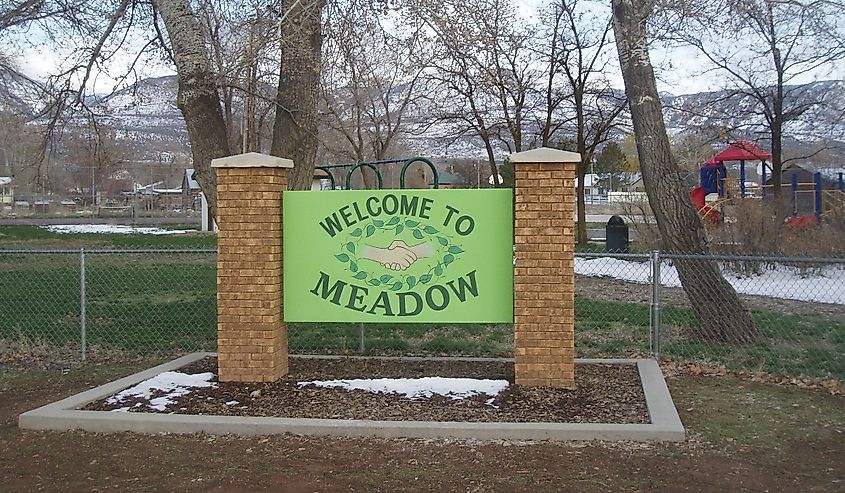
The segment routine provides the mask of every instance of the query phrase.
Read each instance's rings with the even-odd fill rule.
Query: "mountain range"
[[[88,99],[88,103],[103,115],[102,120],[115,129],[117,137],[131,143],[141,155],[151,156],[161,151],[189,154],[187,132],[181,113],[176,105],[177,82],[175,75],[145,79],[105,97]],[[682,95],[661,93],[667,130],[672,135],[699,133],[712,136],[722,134],[722,140],[754,139],[767,148],[765,134],[759,132],[763,117],[755,111],[755,102],[748,96],[734,95],[724,90]],[[811,147],[820,143],[845,149],[845,80],[826,80],[793,87],[794,102],[800,104],[812,101],[825,101],[822,105],[815,105],[785,127],[785,146]],[[448,140],[450,145],[445,145],[443,135],[449,135],[450,128],[446,124],[427,128],[426,132],[405,137],[406,146],[413,153],[439,159],[486,158],[484,147],[478,139],[468,136]],[[0,109],[17,113],[33,112],[32,91],[22,89],[27,85],[3,75],[0,79]],[[413,115],[411,120],[422,121],[425,115]],[[496,150],[503,156],[508,152],[503,147]],[[845,151],[832,154],[845,158]],[[621,121],[629,121],[626,113]],[[841,166],[841,161],[829,165]]]

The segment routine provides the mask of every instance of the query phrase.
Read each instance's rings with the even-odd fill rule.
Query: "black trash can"
[[[606,251],[609,253],[629,253],[628,245],[629,241],[629,228],[620,216],[614,215],[608,221],[606,227]]]

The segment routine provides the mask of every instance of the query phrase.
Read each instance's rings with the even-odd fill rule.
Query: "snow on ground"
[[[216,387],[216,383],[209,381],[214,377],[213,373],[188,374],[170,371],[162,373],[135,386],[124,390],[108,399],[106,403],[117,404],[131,398],[143,398],[149,401],[148,407],[157,411],[165,411],[167,406],[173,404],[176,398],[190,393],[192,388]],[[130,407],[122,407],[112,411],[116,412],[127,412]],[[151,395],[160,393],[164,391],[164,395],[153,398]]]
[[[165,235],[184,234],[186,233],[195,232],[195,230],[164,229],[152,227],[139,227],[123,225],[99,224],[81,224],[77,225],[50,225],[42,227],[53,233],[72,234],[88,233],[103,234],[134,234]]]
[[[494,398],[509,385],[508,380],[475,379],[467,378],[423,377],[425,378],[397,378],[334,380],[297,382],[299,387],[310,385],[329,388],[342,388],[348,390],[361,390],[378,394],[393,394],[402,395],[409,399],[416,400],[429,398],[435,395],[441,395],[454,400],[464,399],[479,395],[486,395],[490,397],[486,404],[491,404]]]
[[[725,277],[739,293],[795,300],[828,303],[845,305],[845,269],[832,267],[822,269],[820,275],[802,275],[799,269],[778,264],[775,268],[765,269],[761,275],[746,277],[741,277],[729,271],[723,271]],[[612,258],[600,258],[588,259],[575,257],[575,270],[576,274],[594,277],[610,277],[625,281],[643,284],[650,283],[651,266],[650,262],[638,262]],[[669,287],[682,287],[676,268],[665,261],[661,266],[661,285]]]

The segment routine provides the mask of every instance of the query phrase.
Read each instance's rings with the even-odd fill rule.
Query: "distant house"
[[[627,180],[628,182],[627,184],[623,184],[623,191],[628,192],[645,192],[645,189],[641,173],[631,173]]]
[[[0,206],[12,206],[14,203],[14,187],[12,184],[12,177],[6,177],[0,176]]]
[[[584,186],[584,194],[585,202],[589,204],[596,202],[599,202],[601,195],[599,185],[600,175],[589,173],[585,175]],[[576,190],[579,182],[579,181],[576,176],[575,184]]]
[[[200,186],[195,177],[195,171],[192,167],[185,170],[183,177],[181,190],[182,198],[182,208],[196,210],[200,207],[199,196],[201,190]]]
[[[164,188],[153,188],[153,193],[156,198],[157,207],[161,210],[176,210],[180,208],[180,205],[184,206],[184,197],[183,190],[176,188],[172,189]]]
[[[443,189],[466,188],[467,184],[466,179],[459,174],[440,171],[438,173],[438,188]],[[433,180],[428,183],[429,188],[433,188],[434,184]]]
[[[332,181],[329,174],[325,171],[320,169],[315,169],[312,179],[311,191],[330,190],[332,189]]]

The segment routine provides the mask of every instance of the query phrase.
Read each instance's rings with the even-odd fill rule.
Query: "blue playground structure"
[[[736,198],[742,199],[753,198],[765,199],[772,195],[770,189],[774,187],[770,182],[777,178],[770,175],[771,167],[767,161],[772,157],[769,153],[747,141],[740,141],[732,144],[702,165],[699,174],[699,186],[694,188],[689,192],[692,201],[702,218],[713,223],[721,223],[724,219],[724,205],[732,204]],[[818,223],[838,211],[845,212],[845,182],[842,172],[838,173],[838,180],[827,179],[819,172],[811,172],[794,165],[783,170],[780,178],[782,186],[789,183],[792,216],[787,222],[804,224],[812,222]],[[759,161],[761,165],[761,176],[759,184],[747,181],[746,161]],[[739,161],[739,178],[731,178],[724,162]],[[708,204],[705,199],[707,195],[713,193],[718,194],[718,200]]]

